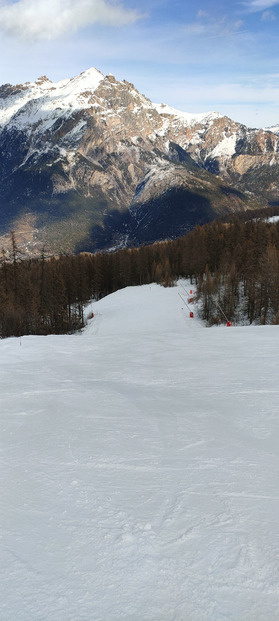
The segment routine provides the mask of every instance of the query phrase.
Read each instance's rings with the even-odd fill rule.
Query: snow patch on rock
[[[232,157],[236,151],[236,146],[237,136],[235,133],[229,136],[224,136],[223,140],[219,143],[216,146],[211,153],[211,157]]]
[[[172,117],[176,117],[182,122],[186,125],[190,126],[202,123],[203,124],[207,123],[211,123],[215,120],[223,117],[220,113],[212,111],[213,112],[199,113],[196,114],[180,111],[166,104],[153,103],[152,105],[157,112],[162,115],[167,115]]]

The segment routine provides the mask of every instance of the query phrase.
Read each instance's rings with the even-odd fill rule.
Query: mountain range
[[[4,248],[12,229],[29,254],[41,253],[43,246],[50,253],[109,249],[173,238],[185,233],[197,224],[202,224],[217,216],[279,204],[279,127],[251,129],[216,112],[193,114],[178,111],[165,104],[156,104],[137,91],[134,85],[124,80],[119,82],[111,75],[105,76],[93,67],[73,78],[54,83],[44,76],[31,83],[16,85],[6,84],[0,87],[0,242]]]

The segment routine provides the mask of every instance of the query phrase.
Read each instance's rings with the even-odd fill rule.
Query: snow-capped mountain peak
[[[89,248],[114,247],[128,237],[135,244],[181,235],[197,223],[202,223],[220,213],[258,207],[278,200],[279,138],[270,127],[267,131],[250,129],[214,111],[195,114],[180,111],[165,104],[153,103],[125,79],[118,81],[111,73],[105,76],[95,68],[90,68],[79,75],[54,82],[44,75],[31,82],[14,86],[8,83],[0,88],[0,211],[3,215],[2,231],[22,230],[22,218],[31,213],[28,222],[38,230],[42,240],[55,251],[85,248],[88,239]],[[47,223],[42,226],[42,212]]]
[[[75,110],[81,109],[85,106],[92,95],[104,78],[103,74],[93,67],[73,78],[61,80],[55,83],[43,76],[31,83],[28,82],[22,85],[13,86],[9,84],[5,85],[0,88],[0,126],[4,126],[10,123],[17,128],[21,128],[42,120],[52,114],[59,111],[62,114],[68,111],[72,113]]]

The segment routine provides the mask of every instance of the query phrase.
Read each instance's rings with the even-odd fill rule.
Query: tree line
[[[279,223],[269,223],[259,220],[247,222],[236,219],[221,229],[213,223],[210,232],[205,232],[205,238],[202,247],[206,264],[203,273],[199,273],[197,279],[197,292],[201,305],[201,315],[210,325],[225,320],[247,323],[279,323]],[[216,231],[215,249],[212,248],[212,237]]]
[[[58,334],[76,331],[85,325],[84,309],[87,302],[93,298],[97,300],[121,288],[155,282],[171,287],[177,278],[184,277],[196,282],[202,317],[211,324],[227,319],[234,321],[245,318],[250,322],[257,321],[263,323],[279,322],[279,224],[269,224],[261,220],[244,221],[237,217],[227,222],[217,221],[196,228],[185,236],[176,240],[157,243],[139,248],[123,249],[113,253],[105,252],[95,254],[63,255],[47,258],[43,252],[40,258],[25,258],[18,247],[14,233],[11,234],[10,249],[8,253],[3,251],[0,261],[0,337],[30,334]]]
[[[94,254],[82,253],[78,255],[61,255],[57,257],[46,257],[44,253],[38,258],[25,258],[17,244],[14,233],[12,233],[9,252],[2,251],[0,259],[0,337],[17,336],[32,334],[44,335],[74,332],[85,325],[84,307],[92,298],[97,300],[123,287],[144,284],[152,282],[161,282],[167,285],[171,283],[171,269],[167,254],[164,257],[163,246],[157,245],[135,249],[126,249],[113,253],[100,253]]]

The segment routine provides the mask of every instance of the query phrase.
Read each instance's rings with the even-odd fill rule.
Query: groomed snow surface
[[[279,326],[206,328],[195,318],[190,320],[184,284],[168,290],[156,285],[124,289],[92,305],[95,315],[82,334],[44,337],[0,340],[1,415],[0,566],[0,620],[10,621],[277,621],[279,606],[279,480],[278,419]]]

